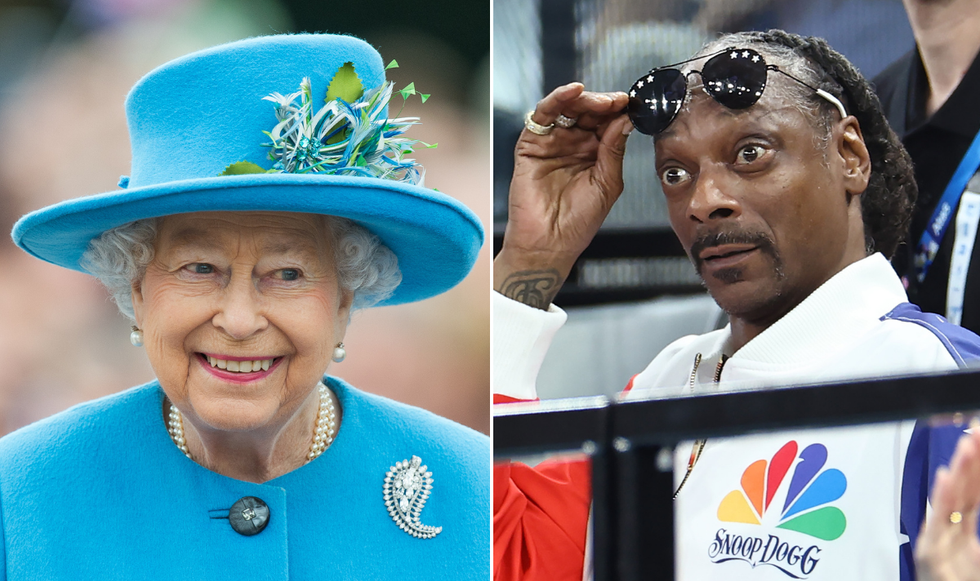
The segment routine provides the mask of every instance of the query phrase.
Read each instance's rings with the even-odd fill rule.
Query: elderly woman
[[[344,36],[296,35],[248,39],[189,55],[151,72],[134,87],[126,103],[133,149],[132,178],[122,178],[119,191],[66,202],[25,216],[14,228],[14,240],[23,250],[54,264],[91,273],[105,283],[124,314],[134,320],[132,343],[145,349],[158,380],[62,413],[0,439],[0,501],[5,579],[153,578],[262,579],[385,579],[397,577],[484,579],[490,576],[490,447],[487,437],[428,413],[367,394],[324,374],[331,362],[344,359],[343,338],[353,309],[425,299],[452,287],[470,271],[483,236],[475,215],[449,197],[421,186],[421,168],[403,156],[416,143],[401,135],[416,119],[389,119],[387,104],[392,93],[380,56],[365,42]]]

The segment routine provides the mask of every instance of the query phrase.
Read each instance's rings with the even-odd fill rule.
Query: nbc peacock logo
[[[825,468],[828,455],[827,448],[821,443],[811,444],[798,453],[798,443],[791,440],[785,444],[768,460],[761,459],[749,465],[742,474],[739,489],[733,490],[719,503],[717,515],[722,522],[764,526],[772,533],[755,534],[749,529],[746,534],[723,528],[718,531],[709,549],[709,556],[714,563],[736,560],[748,562],[753,568],[762,565],[773,566],[792,578],[805,580],[816,567],[823,549],[816,541],[809,543],[783,538],[777,529],[794,531],[822,541],[833,541],[842,536],[846,528],[845,513],[830,504],[841,498],[847,489],[846,476],[836,468]]]

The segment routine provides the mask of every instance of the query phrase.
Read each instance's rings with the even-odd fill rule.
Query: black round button
[[[270,517],[270,511],[268,505],[262,500],[256,497],[248,496],[240,499],[234,503],[229,512],[229,520],[232,528],[238,533],[247,536],[251,536],[260,533],[268,524]]]

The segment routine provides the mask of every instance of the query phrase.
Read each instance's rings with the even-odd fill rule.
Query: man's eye
[[[746,164],[754,162],[760,158],[765,154],[766,150],[762,147],[758,145],[749,145],[740,149],[737,156],[737,163]]]
[[[661,175],[661,180],[664,185],[672,186],[680,184],[690,179],[690,174],[682,168],[672,167],[663,171]]]

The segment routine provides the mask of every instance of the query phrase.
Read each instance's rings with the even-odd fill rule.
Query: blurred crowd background
[[[426,185],[453,196],[472,208],[491,230],[489,3],[484,0],[432,0],[422,3],[378,0],[368,3],[343,3],[301,0],[0,0],[0,230],[7,232],[22,214],[67,199],[115,190],[120,176],[129,174],[130,153],[123,103],[129,88],[146,73],[162,63],[195,50],[250,36],[291,32],[330,32],[355,34],[376,46],[386,62],[396,58],[401,67],[387,71],[398,89],[413,81],[418,89],[433,96],[423,105],[417,98],[408,101],[403,114],[423,118],[409,135],[440,146],[414,155],[426,168]],[[79,403],[149,381],[154,377],[142,351],[129,345],[129,326],[94,278],[30,258],[3,235],[0,250],[0,435]],[[489,323],[490,249],[487,243],[472,274],[459,287],[439,297],[410,305],[372,309],[355,314],[346,339],[347,359],[330,371],[363,389],[428,409],[484,432],[489,432]]]

